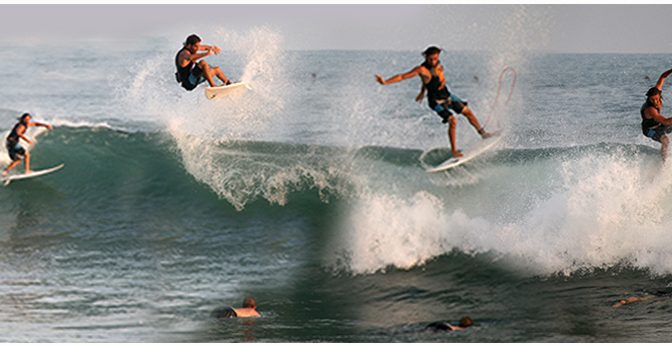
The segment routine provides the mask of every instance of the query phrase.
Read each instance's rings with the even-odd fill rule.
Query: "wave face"
[[[205,181],[191,173],[190,164],[183,161],[183,143],[173,138],[173,131],[130,133],[104,127],[61,127],[55,132],[42,135],[33,157],[34,167],[45,167],[64,162],[67,169],[47,178],[63,190],[74,205],[124,200],[144,205],[211,203],[223,198],[229,206],[239,211],[255,201],[266,200],[270,209],[296,201],[317,199],[323,203],[339,200],[346,210],[333,239],[336,250],[326,261],[336,269],[370,274],[391,266],[408,269],[455,250],[468,254],[487,253],[536,274],[571,273],[583,269],[606,268],[625,263],[659,273],[670,273],[666,233],[671,193],[666,170],[661,169],[656,150],[635,145],[603,144],[571,148],[515,149],[500,150],[466,167],[456,169],[446,174],[426,175],[420,162],[421,150],[366,146],[355,151],[340,147],[248,141],[206,143],[208,158],[201,158],[209,178]],[[446,148],[427,154],[427,160],[445,155]],[[204,143],[202,139],[194,143],[193,153]],[[649,235],[641,238],[632,229],[637,229]]]

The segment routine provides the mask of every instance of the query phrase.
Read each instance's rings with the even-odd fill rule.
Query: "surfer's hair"
[[[184,44],[185,46],[189,45],[193,45],[197,43],[201,42],[201,38],[195,34],[191,34],[193,35],[188,36]]]
[[[20,118],[18,119],[23,122],[26,118],[31,116],[31,114],[27,113],[23,113],[25,114],[22,114]]]
[[[436,46],[431,46],[427,48],[422,52],[422,55],[426,57],[432,55],[437,54],[441,52],[441,48],[440,48]]]
[[[256,305],[256,301],[252,296],[248,296],[244,299],[243,304],[243,308],[256,308],[257,304]]]

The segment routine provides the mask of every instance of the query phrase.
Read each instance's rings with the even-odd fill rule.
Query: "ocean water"
[[[222,55],[207,58],[235,79],[250,83],[253,91],[215,102],[206,100],[200,89],[188,94],[174,82],[172,60],[182,38],[162,39],[128,47],[103,43],[6,46],[0,66],[5,87],[0,89],[0,129],[8,131],[17,116],[27,111],[56,128],[40,136],[32,155],[34,168],[66,163],[62,172],[0,188],[0,341],[201,342],[208,341],[455,342],[595,342],[670,341],[672,300],[666,297],[613,310],[614,301],[672,285],[672,172],[660,162],[658,145],[640,135],[639,112],[646,91],[672,62],[670,55],[566,54],[532,53],[512,44],[481,52],[447,51],[442,57],[451,90],[466,100],[489,129],[502,128],[504,140],[498,149],[446,174],[427,175],[422,164],[436,164],[448,156],[446,128],[425,104],[412,101],[420,88],[419,79],[383,87],[373,81],[375,72],[387,76],[410,69],[423,59],[416,51],[285,51],[281,34],[264,27],[245,32],[221,31],[207,35],[225,49]],[[209,315],[215,308],[239,305],[247,293],[256,296],[263,318],[218,322]],[[437,320],[455,321],[468,314],[476,326],[458,333],[425,332],[424,325]],[[465,148],[479,140],[474,130],[459,116],[458,145]],[[517,74],[504,74],[498,98],[500,72],[509,65]]]

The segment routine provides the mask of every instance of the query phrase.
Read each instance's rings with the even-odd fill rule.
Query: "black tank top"
[[[183,83],[184,83],[188,80],[194,64],[193,62],[190,62],[187,66],[183,67],[180,66],[179,59],[180,54],[185,50],[187,49],[183,47],[183,48],[179,50],[175,58],[175,63],[177,71],[176,75],[178,82]]]
[[[640,114],[642,118],[641,126],[642,130],[643,131],[647,131],[649,129],[656,128],[662,125],[661,124],[661,123],[653,119],[647,118],[645,118],[644,113],[647,108],[654,108],[660,112],[660,108],[659,108],[649,101],[648,97],[646,101],[643,105],[640,110]]]
[[[18,127],[24,123],[20,122],[15,125],[10,133],[6,139],[7,143],[8,144],[15,145],[19,142],[20,138],[18,132]]]
[[[427,96],[430,107],[433,108],[437,105],[437,100],[444,100],[450,98],[450,92],[446,86],[440,89],[439,88],[441,84],[440,78],[438,76],[435,71],[435,67],[431,67],[426,61],[421,65],[429,70],[432,77],[428,83],[425,83],[425,87],[427,91]]]

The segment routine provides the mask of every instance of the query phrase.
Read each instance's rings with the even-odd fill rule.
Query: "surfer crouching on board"
[[[661,74],[655,86],[649,89],[646,94],[647,99],[640,110],[642,120],[641,125],[642,131],[645,136],[661,143],[661,152],[662,160],[665,161],[667,156],[669,141],[667,134],[672,132],[672,117],[665,118],[661,115],[662,105],[662,88],[667,77],[672,73],[671,69]]]
[[[221,49],[216,46],[210,46],[201,44],[201,39],[197,35],[193,34],[186,39],[182,49],[177,54],[175,58],[176,70],[177,68],[176,76],[178,83],[181,83],[182,87],[189,91],[193,90],[200,84],[207,81],[212,88],[216,86],[214,79],[215,76],[222,81],[224,85],[231,84],[230,80],[225,76],[220,67],[214,67],[209,65],[206,61],[201,59],[210,55],[220,53]]]
[[[22,139],[29,144],[33,143],[24,135],[28,127],[35,126],[40,126],[52,129],[52,125],[38,122],[32,122],[30,113],[24,113],[19,119],[19,121],[10,132],[6,139],[6,146],[9,156],[12,161],[8,167],[2,172],[2,176],[7,176],[11,170],[17,166],[21,161],[22,159],[25,160],[25,172],[26,174],[31,172],[30,167],[30,155],[28,151],[20,145],[20,140]]]
[[[441,49],[432,45],[424,51],[425,62],[406,73],[395,75],[386,80],[378,74],[375,79],[382,85],[390,84],[402,81],[419,75],[423,83],[420,93],[416,98],[416,102],[421,102],[426,92],[429,105],[443,120],[443,123],[449,123],[449,128],[448,132],[451,146],[452,157],[462,157],[461,152],[457,149],[455,137],[457,121],[452,112],[464,115],[481,136],[484,139],[492,136],[480,124],[474,113],[468,107],[466,102],[450,92],[446,86],[446,81],[444,75],[444,70],[439,60]]]

